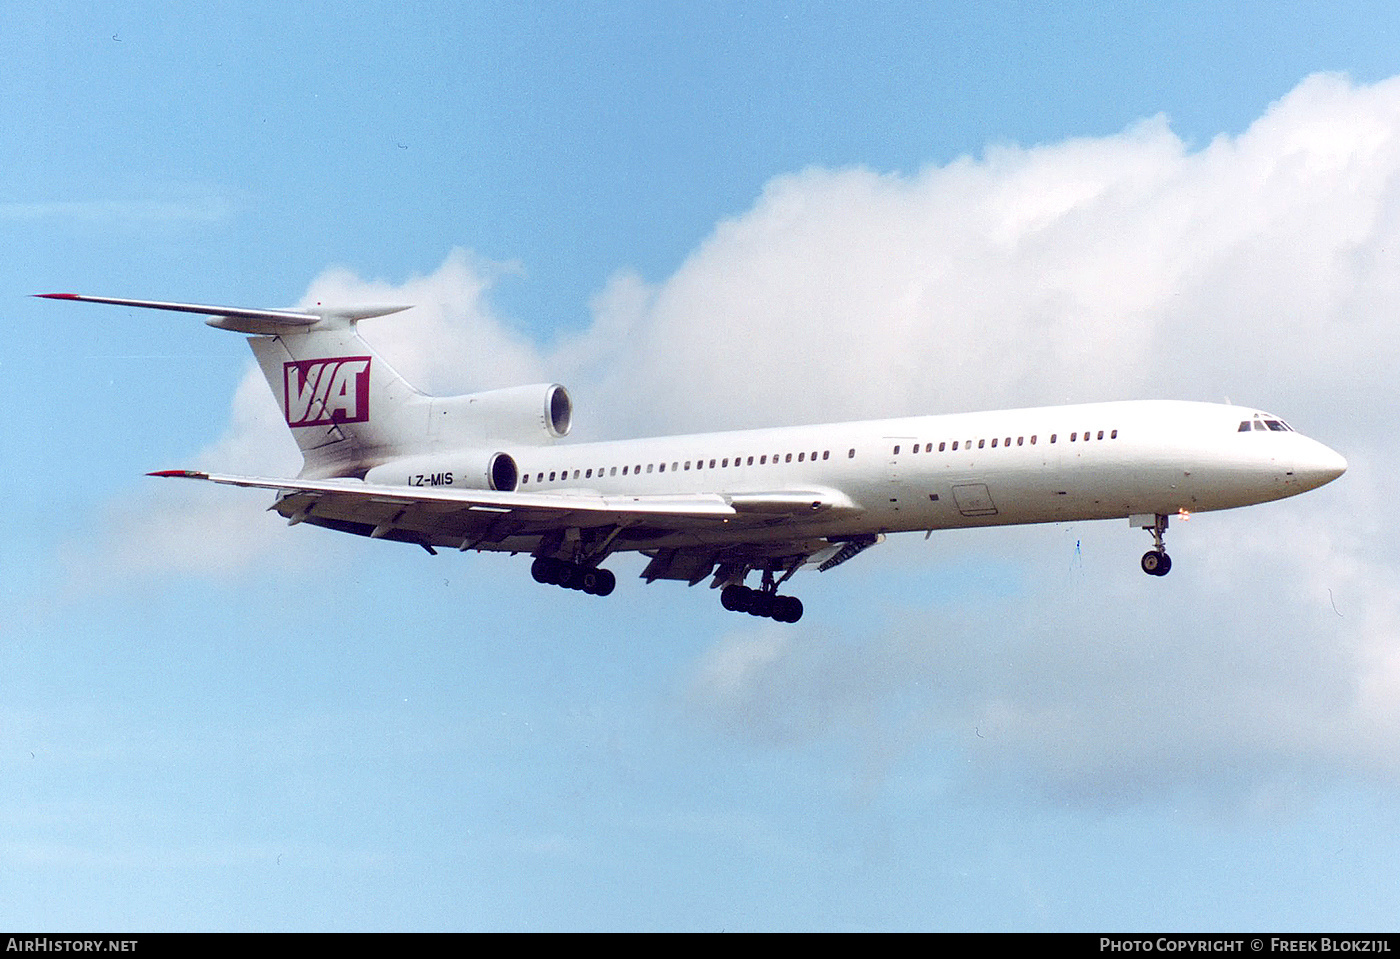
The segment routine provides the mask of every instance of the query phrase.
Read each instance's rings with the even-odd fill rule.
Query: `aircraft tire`
[[[535,581],[542,584],[551,584],[555,582],[555,566],[558,561],[545,557],[539,557],[532,562],[531,573]]]
[[[766,592],[756,591],[752,594],[747,612],[752,616],[770,618],[774,616],[776,595]]]
[[[1161,577],[1166,575],[1171,570],[1171,560],[1167,553],[1155,550],[1151,550],[1143,555],[1141,565],[1144,572],[1150,575]]]
[[[795,623],[801,619],[804,610],[802,602],[797,597],[789,596],[776,597],[772,616],[776,621],[786,623]]]
[[[747,612],[750,608],[753,591],[741,585],[733,584],[724,588],[721,593],[721,604],[727,610],[737,612]]]

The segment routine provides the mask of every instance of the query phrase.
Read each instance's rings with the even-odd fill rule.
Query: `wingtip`
[[[72,293],[45,293],[32,295],[37,298],[43,298],[65,300],[77,300],[81,298],[80,295]]]
[[[205,479],[209,478],[206,472],[191,470],[174,469],[172,470],[163,470],[150,472],[145,475],[155,477],[169,477],[184,478]]]

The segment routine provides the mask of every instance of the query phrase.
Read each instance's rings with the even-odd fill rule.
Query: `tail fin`
[[[47,298],[204,314],[210,326],[250,334],[249,343],[304,457],[303,477],[360,475],[388,459],[420,450],[428,435],[431,399],[410,385],[360,336],[355,326],[360,320],[399,312],[410,307],[392,306],[336,310],[265,310],[61,294],[40,294]]]

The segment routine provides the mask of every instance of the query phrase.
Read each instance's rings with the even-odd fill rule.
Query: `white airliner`
[[[573,404],[562,385],[542,384],[450,397],[429,397],[410,386],[358,335],[357,322],[409,307],[264,310],[45,293],[48,298],[205,314],[213,327],[250,334],[250,344],[304,457],[304,467],[296,478],[266,478],[177,470],[152,473],[276,491],[275,510],[290,521],[423,546],[531,553],[534,579],[603,596],[613,591],[616,577],[598,564],[617,551],[639,551],[651,559],[641,577],[697,583],[710,576],[725,608],[794,623],[802,614],[802,603],[777,591],[803,565],[829,571],[894,532],[1119,518],[1152,531],[1153,547],[1141,558],[1143,571],[1161,577],[1172,567],[1162,541],[1170,516],[1267,502],[1319,487],[1346,471],[1343,457],[1265,412],[1228,405],[1171,401],[1117,402],[575,444],[557,443],[569,433]],[[754,571],[761,577],[758,589],[743,584]]]

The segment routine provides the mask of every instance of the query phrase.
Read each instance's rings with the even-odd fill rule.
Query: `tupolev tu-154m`
[[[638,551],[649,559],[641,577],[699,583],[709,576],[725,608],[790,623],[802,617],[802,602],[777,590],[804,565],[828,571],[896,532],[1123,518],[1151,532],[1153,544],[1140,561],[1145,573],[1162,577],[1172,566],[1163,541],[1170,517],[1273,501],[1319,487],[1345,472],[1344,457],[1268,413],[1244,407],[1185,401],[1128,401],[584,443],[559,443],[569,433],[574,407],[564,386],[545,383],[449,397],[428,396],[411,386],[360,336],[357,323],[409,307],[254,309],[44,293],[45,298],[203,314],[211,327],[245,333],[305,461],[297,477],[256,477],[174,469],[151,474],[275,491],[274,510],[290,521],[424,547],[529,553],[535,580],[605,596],[615,589],[615,575],[600,564],[615,552]],[[760,578],[756,589],[744,584],[752,572]]]

